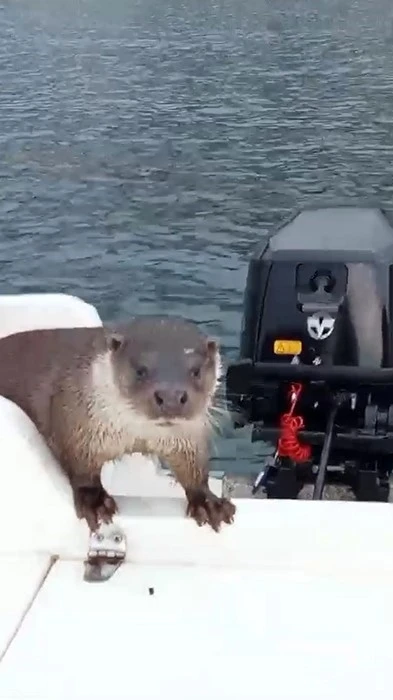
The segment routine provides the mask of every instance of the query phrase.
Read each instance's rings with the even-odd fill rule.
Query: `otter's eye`
[[[201,370],[200,367],[195,367],[191,369],[191,376],[194,378],[200,378],[201,374]]]
[[[136,369],[136,375],[138,379],[143,379],[147,377],[148,371],[146,367],[142,366],[141,366],[137,368]]]

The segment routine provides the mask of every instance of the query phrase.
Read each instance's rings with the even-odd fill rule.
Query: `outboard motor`
[[[274,460],[261,474],[255,489],[264,486],[268,497],[295,498],[305,483],[314,482],[314,498],[322,498],[325,481],[349,485],[359,500],[388,500],[390,476],[393,466],[393,229],[382,209],[335,207],[304,211],[294,216],[266,241],[259,245],[250,261],[245,295],[239,359],[227,369],[227,397],[243,420],[253,425],[252,439],[269,441],[277,447]]]

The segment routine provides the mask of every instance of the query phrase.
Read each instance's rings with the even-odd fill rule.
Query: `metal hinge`
[[[84,563],[84,580],[90,582],[101,582],[106,581],[111,578],[125,560],[127,548],[126,536],[115,523],[106,524],[102,523],[96,531],[90,534],[87,558]]]

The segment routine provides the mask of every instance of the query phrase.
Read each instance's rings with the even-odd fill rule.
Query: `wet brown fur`
[[[99,520],[110,521],[116,509],[114,501],[103,489],[100,479],[103,463],[135,452],[154,453],[166,462],[185,491],[188,502],[187,513],[200,524],[208,523],[217,531],[222,521],[232,523],[235,508],[229,501],[215,497],[208,488],[208,472],[210,423],[207,411],[214,398],[217,381],[219,357],[217,346],[202,335],[196,326],[180,321],[144,318],[114,330],[100,327],[30,331],[9,336],[0,340],[0,393],[20,406],[36,425],[69,478],[73,489],[76,510],[79,517],[85,517],[91,529],[96,529]],[[184,407],[175,408],[170,415],[156,416],[158,409],[153,397],[156,389],[172,392],[175,384],[189,389],[190,399]],[[190,379],[195,357],[202,369],[199,378]],[[148,376],[142,380],[137,374],[141,372],[141,363]]]

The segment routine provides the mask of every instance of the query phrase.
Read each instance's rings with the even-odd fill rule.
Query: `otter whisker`
[[[229,413],[226,417],[228,421],[223,421],[223,416],[217,416],[208,411],[206,414],[209,426],[213,430],[216,435],[223,435],[225,431],[225,427],[229,420]]]
[[[221,406],[216,404],[212,404],[209,408],[210,411],[215,412],[218,414],[223,415],[225,415],[227,412],[228,414],[228,409],[226,405]]]

